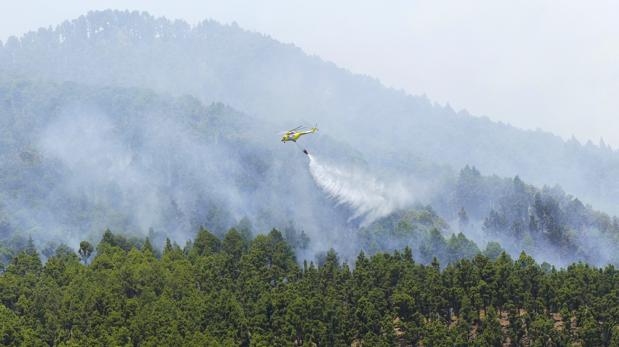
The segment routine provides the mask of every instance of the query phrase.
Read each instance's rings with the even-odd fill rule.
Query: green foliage
[[[4,306],[5,305],[0,304],[0,344],[4,346],[18,345],[22,342],[21,335],[21,326],[19,318],[14,312]]]
[[[514,262],[503,252],[493,260],[481,254],[447,264],[442,270],[436,257],[429,265],[413,262],[411,249],[367,256],[360,253],[352,270],[332,250],[322,255],[318,266],[306,262],[300,268],[291,247],[277,229],[249,241],[233,228],[220,238],[201,228],[187,253],[168,240],[159,259],[149,241],[139,242],[144,248],[128,247],[129,240],[107,231],[97,247],[98,253],[90,263],[82,262],[73,251],[62,245],[43,265],[36,250],[27,247],[16,255],[0,277],[0,345],[146,345],[230,345],[253,346],[291,345],[354,345],[497,346],[509,340],[512,344],[553,345],[614,346],[617,340],[619,272],[611,265],[601,270],[577,263],[565,269],[544,269],[524,253]],[[455,235],[447,244],[465,245]]]
[[[359,231],[362,248],[367,250],[371,253],[390,251],[395,249],[394,245],[406,245],[415,247],[419,260],[428,264],[435,257],[444,264],[464,258],[472,258],[480,252],[478,246],[461,232],[452,235],[447,223],[439,217],[429,205],[406,211],[398,211],[384,218],[380,219]]]
[[[204,228],[200,228],[200,229],[193,243],[190,253],[193,256],[202,256],[216,253],[221,250],[221,240]]]

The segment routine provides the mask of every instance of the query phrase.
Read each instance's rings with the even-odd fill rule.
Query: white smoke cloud
[[[351,165],[339,166],[325,163],[319,160],[313,155],[309,155],[309,169],[314,180],[319,187],[340,205],[348,206],[354,211],[349,221],[360,219],[362,226],[368,225],[375,220],[385,216],[396,210],[404,207],[412,202],[412,195],[403,184],[394,181],[386,183],[379,180],[365,170]]]

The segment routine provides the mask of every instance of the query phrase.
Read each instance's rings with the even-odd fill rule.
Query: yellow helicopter
[[[302,126],[298,127],[290,130],[283,133],[283,135],[281,139],[282,142],[287,142],[289,141],[296,142],[301,136],[314,133],[319,129],[317,127],[309,128]]]
[[[318,129],[317,127],[309,128],[302,126],[300,126],[285,132],[283,134],[281,141],[283,143],[291,141],[296,143],[296,142],[301,136],[315,133]],[[303,153],[309,156],[308,150],[304,149],[303,148]]]

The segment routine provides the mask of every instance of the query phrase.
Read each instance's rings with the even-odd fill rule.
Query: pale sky
[[[387,86],[403,89],[412,94],[426,94],[430,99],[442,103],[449,102],[455,110],[466,109],[474,115],[482,115],[526,129],[540,128],[568,138],[573,134],[582,142],[589,139],[597,144],[601,137],[615,148],[619,148],[619,1],[530,0],[525,1],[465,0],[400,0],[378,1],[347,0],[329,1],[263,0],[259,1],[161,0],[102,1],[98,0],[24,0],[20,1],[0,0],[0,40],[43,26],[55,25],[93,10],[112,8],[149,11],[152,15],[183,19],[194,24],[207,17],[224,23],[237,22],[242,28],[267,34],[278,40],[291,43],[349,70],[378,78]]]

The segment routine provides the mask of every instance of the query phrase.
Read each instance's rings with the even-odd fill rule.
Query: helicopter
[[[281,139],[282,142],[287,142],[289,141],[296,142],[301,136],[314,133],[319,129],[317,127],[309,128],[302,126],[300,126],[293,129],[287,131],[283,133],[283,135]]]
[[[301,136],[315,133],[318,129],[317,127],[309,128],[303,126],[299,126],[295,128],[284,132],[281,141],[283,143],[291,141],[296,143],[296,142]],[[309,156],[308,150],[304,149],[303,148],[303,153]]]

